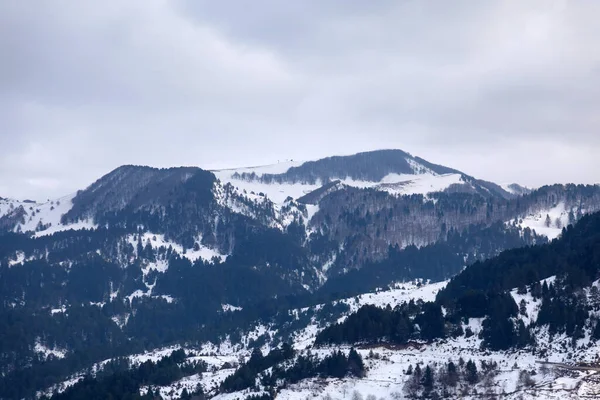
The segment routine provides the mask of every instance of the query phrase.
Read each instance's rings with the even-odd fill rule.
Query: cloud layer
[[[258,0],[253,2],[138,0],[123,2],[72,2],[60,0],[33,4],[15,1],[0,2],[0,102],[0,196],[47,198],[72,192],[121,164],[143,164],[159,166],[196,165],[208,168],[257,164],[285,159],[307,159],[379,148],[399,148],[485,179],[536,186],[556,182],[600,182],[600,113],[600,3],[592,0],[566,1],[392,1],[370,2],[344,0],[289,2]]]

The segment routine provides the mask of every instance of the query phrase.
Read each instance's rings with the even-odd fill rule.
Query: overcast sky
[[[5,0],[0,2],[0,196],[43,199],[72,193],[123,163],[162,166],[196,165],[207,168],[264,164],[286,159],[309,159],[381,148],[397,148],[484,179],[535,186],[557,182],[597,183],[600,176],[600,0],[458,1],[240,0],[38,1]]]

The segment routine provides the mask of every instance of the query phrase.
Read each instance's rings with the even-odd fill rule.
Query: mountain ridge
[[[517,308],[504,293],[478,294],[472,304],[500,310],[488,320],[462,320],[458,314],[443,315],[434,295],[456,289],[473,270],[505,261],[504,251],[521,248],[527,255],[546,251],[545,243],[571,243],[563,228],[590,221],[585,216],[600,210],[600,185],[551,185],[513,195],[496,185],[394,150],[317,161],[211,172],[197,167],[158,168],[128,165],[117,168],[75,194],[41,204],[0,200],[0,320],[0,387],[0,398],[31,398],[74,375],[97,379],[100,363],[178,344],[188,351],[175,359],[210,360],[209,351],[243,361],[244,367],[218,365],[224,372],[206,370],[207,379],[221,382],[229,373],[242,378],[241,384],[233,378],[221,389],[208,381],[205,394],[227,400],[222,391],[238,388],[280,388],[277,379],[314,383],[316,369],[323,376],[345,376],[332,364],[347,365],[351,357],[330,347],[314,350],[324,357],[315,359],[307,352],[325,326],[350,321],[324,333],[318,343],[333,343],[353,338],[353,325],[383,319],[380,332],[363,327],[367,339],[389,331],[401,345],[415,342],[430,352],[454,356],[450,346],[466,346],[474,360],[490,361],[479,349],[481,342],[499,349],[507,344],[527,348],[532,332],[548,333],[530,325],[537,316],[537,290],[509,294],[520,303],[524,299],[527,317],[515,315]],[[272,358],[250,353],[254,347],[267,351],[291,342],[307,368],[288,371],[295,358],[268,376],[244,375]],[[352,383],[365,374],[384,372],[388,361],[368,357],[368,349],[357,349],[373,371],[358,369],[357,353],[352,353]],[[558,322],[548,318],[548,310],[563,310],[573,298],[568,292],[567,303],[549,302],[539,311],[543,320],[562,330]],[[358,313],[362,295],[369,299],[385,299],[391,310],[366,309]],[[184,394],[165,382],[184,385],[173,378],[162,380],[161,396],[172,399]],[[406,367],[410,351],[386,349],[385,355]],[[569,322],[568,335],[595,331],[579,317],[579,330]],[[190,372],[193,364],[170,371],[179,378]],[[144,366],[142,370],[173,365],[170,358],[159,364]],[[140,395],[154,396],[153,388],[139,387]],[[489,332],[507,332],[508,341]],[[452,302],[446,311],[461,311]],[[531,368],[531,363],[519,363],[519,368]],[[127,371],[139,371],[135,365],[128,365]],[[250,392],[236,392],[239,399]],[[189,382],[205,382],[198,376]],[[435,374],[443,373],[433,364]]]

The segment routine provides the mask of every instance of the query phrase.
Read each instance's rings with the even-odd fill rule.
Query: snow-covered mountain
[[[573,223],[583,215],[600,209],[600,186],[553,185],[532,191],[515,184],[502,186],[474,178],[462,172],[432,163],[399,150],[382,150],[346,156],[337,156],[309,162],[288,161],[272,165],[213,171],[190,167],[160,169],[140,166],[122,166],[75,194],[41,204],[28,201],[0,200],[0,231],[32,232],[37,238],[68,230],[122,228],[129,234],[141,230],[147,235],[162,237],[181,253],[194,254],[194,249],[202,248],[215,254],[232,255],[239,244],[273,229],[287,237],[290,229],[301,235],[295,237],[297,258],[306,260],[297,275],[301,284],[313,290],[332,277],[387,258],[390,247],[426,246],[445,241],[455,234],[473,226],[489,227],[498,222],[505,223],[507,232],[518,228],[521,242],[484,251],[474,249],[470,255],[485,258],[511,246],[541,243],[543,237],[556,238],[564,226]],[[13,253],[11,263],[21,258]]]
[[[346,186],[360,188],[370,188],[396,195],[426,194],[434,192],[452,191],[476,193],[507,198],[514,197],[512,192],[492,183],[478,180],[459,171],[432,163],[399,150],[381,150],[346,156],[336,156],[314,161],[305,162],[289,161],[267,166],[213,171],[218,178],[248,192],[263,193],[277,203],[283,202],[288,196],[297,199],[333,181],[339,181]]]
[[[544,321],[550,302],[533,289],[535,282],[559,282],[565,304],[595,304],[597,280],[592,242],[568,255],[559,252],[575,246],[567,228],[600,209],[600,186],[554,185],[531,190],[515,185],[497,185],[394,149],[310,161],[214,171],[191,167],[159,169],[141,166],[121,166],[73,195],[41,203],[0,198],[0,318],[7,322],[0,330],[0,398],[21,398],[75,383],[85,374],[105,368],[118,371],[125,355],[131,361],[155,360],[143,370],[172,368],[141,379],[140,393],[152,397],[157,390],[164,398],[177,398],[202,386],[206,396],[227,400],[275,390],[282,399],[331,394],[341,391],[397,397],[410,382],[418,395],[427,395],[406,371],[428,367],[440,379],[452,359],[461,375],[449,397],[475,398],[493,386],[495,394],[516,397],[550,392],[566,382],[563,398],[592,383],[591,374],[562,367],[548,376],[536,362],[593,362],[596,311],[553,312],[559,315],[578,315],[578,323],[567,322],[568,329],[550,328],[556,321]],[[380,306],[400,321],[394,343],[385,340],[322,344],[324,334],[330,339],[348,334],[325,331],[330,327],[374,312],[369,318],[380,318],[379,311],[359,311],[368,304]],[[475,316],[460,315],[462,305],[447,301],[449,292],[467,295],[456,287],[474,290],[472,305],[498,301]],[[499,339],[488,334],[490,323],[497,324],[495,332],[514,327],[512,343],[502,350],[489,345]],[[252,375],[239,364],[249,362],[255,348],[264,350],[253,362],[269,366],[256,375],[256,385],[245,386]],[[495,258],[509,248],[532,252],[520,272],[509,273],[521,255]],[[458,364],[461,354],[476,362],[481,374],[475,383],[466,384],[467,366]],[[334,363],[353,363],[353,376],[335,380]],[[368,368],[359,374],[349,354],[354,344]],[[582,253],[588,257],[585,272],[570,272],[571,281],[562,274],[577,263]],[[267,356],[271,349],[281,349],[284,342],[296,350],[293,360],[286,351]],[[426,334],[432,315],[445,334]],[[539,338],[536,348],[527,347],[523,329]],[[506,290],[524,311],[516,313],[501,292]],[[481,276],[494,283],[516,282],[511,287],[481,286]],[[483,323],[491,309],[504,310],[501,318]],[[593,237],[594,229],[577,232],[578,238]],[[296,362],[307,362],[301,374],[292,368]],[[492,277],[473,268],[487,265]],[[374,322],[365,324],[359,331],[383,324]],[[185,348],[184,354],[168,355],[177,348]],[[551,245],[545,256],[535,252]],[[446,300],[438,305],[436,293]],[[575,294],[567,291],[578,284]],[[136,370],[129,362],[126,371]]]

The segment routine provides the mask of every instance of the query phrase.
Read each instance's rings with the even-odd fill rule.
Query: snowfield
[[[76,223],[63,225],[60,221],[62,216],[70,210],[73,206],[72,201],[76,194],[71,194],[60,198],[42,203],[28,201],[22,201],[10,199],[0,199],[0,217],[8,214],[22,207],[24,211],[24,222],[19,224],[15,227],[15,231],[30,232],[34,232],[36,236],[50,235],[57,232],[68,230],[94,229],[98,227],[91,221],[81,221]]]
[[[241,192],[256,195],[261,193],[276,204],[283,204],[288,197],[297,199],[321,187],[324,183],[319,181],[314,184],[300,183],[265,183],[258,180],[247,180],[234,178],[234,174],[253,173],[259,178],[266,174],[281,174],[287,172],[291,167],[303,165],[302,162],[289,161],[276,164],[257,167],[217,170],[212,171],[223,184],[230,183]],[[400,174],[392,173],[387,175],[379,182],[364,181],[341,177],[340,181],[345,185],[360,188],[370,188],[386,192],[398,196],[402,195],[419,194],[425,195],[432,192],[442,191],[455,184],[466,184],[462,175],[457,173],[443,174],[437,174],[428,168],[411,159],[406,158],[415,174]]]
[[[551,240],[557,238],[562,231],[562,228],[569,225],[569,212],[572,210],[567,210],[564,203],[560,203],[549,210],[544,210],[537,213],[529,215],[519,220],[513,220],[508,223],[513,223],[515,222],[523,228],[529,228],[536,231],[536,233],[546,236]]]
[[[389,174],[380,182],[371,182],[346,179],[340,181],[345,185],[358,188],[370,188],[399,196],[401,195],[420,194],[425,195],[429,193],[442,191],[454,184],[465,184],[460,174],[432,175],[434,174],[410,175]],[[256,194],[263,193],[269,199],[276,204],[282,204],[289,197],[297,199],[321,187],[323,183],[317,182],[316,184],[294,183],[265,183],[258,181],[250,181],[232,178],[234,173],[227,172],[218,174],[219,179],[223,182],[230,183],[240,191],[250,194]]]
[[[145,246],[149,242],[153,248],[163,247],[167,248],[171,247],[173,251],[193,262],[197,261],[199,259],[206,261],[210,261],[215,257],[223,262],[227,257],[227,255],[222,254],[215,250],[207,247],[201,244],[201,237],[196,238],[199,246],[197,250],[191,249],[185,249],[180,244],[166,240],[164,234],[157,234],[149,232],[145,232],[141,236],[132,234],[127,236],[127,240],[137,252],[136,246],[140,238],[143,246]],[[144,270],[144,274],[146,274],[153,269],[163,272],[168,268],[167,264],[162,262],[149,264]]]
[[[42,358],[46,359],[49,357],[53,357],[62,359],[67,355],[67,351],[63,349],[55,348],[49,348],[41,343],[38,338],[35,344],[34,351],[39,354]]]

